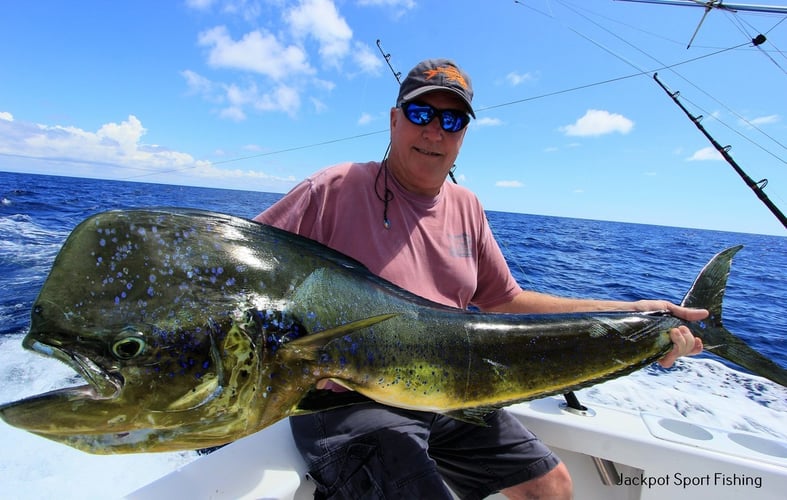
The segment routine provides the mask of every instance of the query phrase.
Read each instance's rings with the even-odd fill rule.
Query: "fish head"
[[[250,241],[255,222],[202,212],[188,213],[163,211],[111,211],[91,217],[75,228],[64,244],[32,308],[30,330],[23,342],[24,347],[67,363],[81,375],[87,385],[57,390],[0,406],[0,415],[9,424],[95,454],[203,448],[222,444],[252,432],[266,403],[276,399],[265,393],[263,379],[272,375],[263,358],[269,354],[258,316],[252,319],[248,311],[275,311],[274,299],[253,291],[259,287],[277,290],[276,257],[262,249],[257,253]]]

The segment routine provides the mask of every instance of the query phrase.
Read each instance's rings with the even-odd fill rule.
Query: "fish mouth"
[[[89,385],[83,386],[59,389],[46,394],[54,394],[62,392],[78,393],[89,399],[114,399],[119,395],[124,383],[122,376],[108,372],[90,359],[77,353],[70,353],[58,347],[35,340],[24,339],[23,346],[45,356],[54,358],[66,364],[76,371]]]
[[[66,363],[87,381],[86,385],[58,389],[12,402],[0,405],[0,417],[10,425],[54,439],[56,435],[63,437],[80,433],[88,430],[91,424],[86,416],[96,405],[110,404],[120,396],[124,383],[123,377],[108,372],[86,357],[75,353],[70,353],[61,348],[26,338],[23,344],[28,349]]]

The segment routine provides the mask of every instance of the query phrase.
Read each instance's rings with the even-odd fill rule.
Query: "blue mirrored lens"
[[[402,106],[405,115],[411,123],[421,126],[425,126],[433,120],[435,116],[439,115],[441,128],[445,131],[453,133],[462,130],[469,122],[469,116],[464,112],[457,110],[439,110],[427,104],[415,103],[407,103]]]
[[[411,103],[405,105],[404,109],[407,117],[414,124],[423,126],[431,122],[436,113],[436,109],[430,106]]]

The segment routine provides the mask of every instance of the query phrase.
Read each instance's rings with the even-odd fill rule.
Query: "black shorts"
[[[480,499],[506,488],[546,474],[559,463],[559,459],[513,416],[502,410],[491,413],[485,417],[488,426],[475,425],[437,414],[393,408],[372,402],[291,418],[291,423],[296,445],[306,460],[310,474],[317,487],[315,498],[348,499],[453,498],[445,483],[462,499]]]

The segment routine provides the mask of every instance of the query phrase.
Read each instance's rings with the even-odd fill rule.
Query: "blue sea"
[[[488,218],[513,271],[523,287],[560,295],[616,299],[665,298],[679,303],[701,268],[715,253],[734,245],[745,245],[734,259],[725,299],[725,326],[783,367],[787,367],[787,237],[714,231],[489,211]],[[0,172],[0,403],[79,382],[77,377],[65,366],[21,349],[21,340],[29,324],[30,308],[60,247],[72,228],[90,215],[110,209],[161,206],[194,207],[251,218],[277,200],[281,194]],[[763,379],[736,371],[709,354],[681,360],[669,371],[653,366],[630,376],[579,392],[581,400],[679,416],[712,427],[731,428],[787,439],[787,390]],[[0,498],[92,497],[79,476],[94,478],[98,472],[103,478],[95,493],[109,484],[117,497],[195,458],[194,453],[101,457],[86,455],[0,423],[0,438],[12,452],[0,455]],[[66,483],[77,485],[70,495]]]

